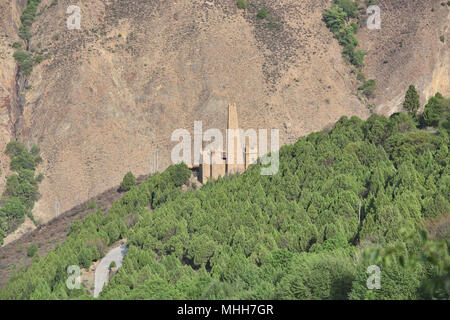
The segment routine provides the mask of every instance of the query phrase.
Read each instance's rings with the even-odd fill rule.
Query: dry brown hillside
[[[227,106],[229,102],[237,103],[240,125],[244,128],[280,128],[280,143],[290,143],[299,136],[327,127],[343,115],[369,116],[369,110],[355,95],[356,81],[341,56],[341,48],[321,20],[323,11],[332,2],[323,0],[286,0],[248,1],[250,7],[245,11],[237,9],[235,0],[122,1],[116,0],[42,0],[37,11],[42,11],[33,24],[31,46],[48,58],[35,67],[28,81],[31,88],[24,91],[24,103],[12,103],[16,73],[10,44],[17,40],[18,18],[25,1],[8,0],[1,4],[1,53],[0,78],[3,92],[0,107],[1,150],[10,139],[16,138],[26,143],[37,143],[41,148],[44,161],[40,168],[46,177],[39,187],[43,197],[35,204],[34,216],[46,222],[53,217],[53,204],[57,199],[61,204],[61,211],[65,211],[119,183],[125,173],[131,170],[137,175],[148,174],[155,149],[160,151],[159,170],[170,164],[171,134],[177,127],[192,130],[194,120],[203,120],[203,128],[225,128]],[[376,102],[382,112],[389,110],[390,102],[411,83],[423,84],[421,90],[430,93],[436,88],[448,94],[448,60],[438,59],[448,52],[448,7],[441,8],[440,1],[386,1],[379,5],[391,9],[376,37],[361,30],[362,47],[371,48],[367,61],[368,74],[378,81],[380,92]],[[80,30],[68,30],[66,24],[68,5],[79,5],[82,15]],[[264,7],[270,11],[270,19],[257,19],[256,12]],[[396,50],[399,40],[397,32],[407,39],[401,51],[406,59]],[[398,2],[415,3],[407,6],[411,15],[400,14],[404,9]],[[446,45],[440,43],[439,34],[447,31]],[[8,168],[8,161],[0,154],[2,168]],[[1,190],[5,173],[3,169],[0,185]],[[429,87],[431,79],[436,79],[433,88]],[[407,36],[400,30],[412,30]]]
[[[438,91],[449,96],[450,92],[450,7],[446,5],[447,1],[419,0],[398,1],[386,0],[377,0],[377,4],[381,10],[381,30],[362,29],[358,35],[362,47],[370,51],[366,59],[366,72],[368,77],[376,79],[377,85],[376,112],[388,115],[400,110],[404,98],[404,94],[410,84],[414,84],[421,95],[423,104]],[[444,42],[440,41],[442,35]]]
[[[13,139],[13,119],[16,117],[14,113],[14,101],[16,97],[15,89],[17,66],[13,56],[14,50],[10,45],[15,42],[20,40],[18,33],[18,28],[20,21],[20,16],[26,4],[26,1],[5,0],[0,2],[0,151],[0,192],[2,191],[5,183],[5,177],[9,172],[9,158],[3,152],[7,143]]]

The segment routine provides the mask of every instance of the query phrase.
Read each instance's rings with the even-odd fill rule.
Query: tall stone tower
[[[235,104],[229,104],[228,109],[228,117],[226,137],[226,170],[227,174],[240,173],[245,172],[244,155],[244,149],[241,143],[241,134],[238,123],[237,109]]]

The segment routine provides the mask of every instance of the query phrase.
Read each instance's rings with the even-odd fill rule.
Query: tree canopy
[[[425,222],[450,210],[449,136],[443,129],[433,134],[416,128],[412,114],[397,114],[390,118],[374,115],[365,121],[355,117],[342,117],[330,132],[317,132],[301,138],[295,144],[281,147],[279,172],[272,176],[260,176],[261,163],[257,163],[243,174],[228,176],[205,184],[201,189],[182,192],[180,186],[189,179],[190,172],[184,163],[172,166],[162,173],[154,174],[141,184],[131,189],[106,212],[99,210],[72,224],[68,238],[44,258],[36,257],[33,263],[13,276],[0,292],[1,299],[30,299],[37,296],[52,299],[78,299],[87,297],[86,289],[70,290],[65,286],[68,265],[87,267],[102,256],[98,243],[109,245],[126,237],[129,249],[121,267],[101,293],[100,299],[406,299],[449,298],[444,285],[438,290],[428,290],[430,282],[445,278],[447,270],[429,260],[421,260],[408,269],[401,262],[426,253],[426,247],[420,245]],[[381,289],[370,290],[366,285],[368,267],[375,263],[381,268]],[[369,259],[371,250],[387,250],[394,246],[401,246],[401,254],[395,253],[389,265],[385,260]],[[444,256],[448,257],[448,237],[431,241],[439,242]]]

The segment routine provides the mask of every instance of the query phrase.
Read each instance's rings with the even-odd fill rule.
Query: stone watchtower
[[[230,104],[228,107],[228,115],[226,135],[226,150],[218,149],[201,151],[200,178],[201,183],[205,184],[210,179],[215,180],[220,176],[225,176],[226,174],[243,173],[252,162],[256,161],[257,155],[257,150],[256,146],[244,146],[243,136],[242,138],[238,122],[237,109],[235,104]]]
[[[228,117],[226,137],[226,170],[227,174],[240,173],[245,172],[244,155],[244,150],[241,139],[238,122],[237,109],[235,104],[230,104],[228,107]]]

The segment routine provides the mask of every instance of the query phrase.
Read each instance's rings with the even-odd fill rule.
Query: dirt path
[[[122,264],[123,259],[129,249],[123,244],[115,248],[108,252],[106,256],[102,259],[100,263],[97,267],[95,271],[95,279],[94,298],[97,298],[101,292],[105,283],[109,275],[109,268],[112,262],[115,262],[117,268],[119,268]]]

